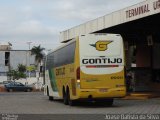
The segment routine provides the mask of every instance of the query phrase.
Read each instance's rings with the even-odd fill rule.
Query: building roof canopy
[[[145,32],[150,33],[158,30],[159,23],[160,7],[160,0],[147,0],[145,1],[130,7],[117,11],[88,22],[72,28],[67,30],[60,33],[60,42],[65,42],[78,36],[91,33],[100,32],[110,33],[125,34],[136,34],[142,32],[147,33]]]

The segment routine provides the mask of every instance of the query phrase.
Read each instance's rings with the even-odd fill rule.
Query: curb
[[[130,94],[129,94],[123,98],[121,99],[124,100],[143,100],[155,98],[159,98],[160,96],[159,92],[158,94],[156,93],[132,93]]]

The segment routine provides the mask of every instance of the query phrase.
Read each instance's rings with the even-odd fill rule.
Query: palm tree
[[[38,46],[33,46],[33,48],[31,50],[31,55],[35,55],[36,65],[36,67],[39,67],[41,65],[41,61],[42,61],[44,56],[43,51],[44,50],[46,49],[44,47],[43,49],[40,45]],[[38,74],[39,73],[39,77],[38,76],[37,79],[37,83],[38,85],[39,78],[41,75],[40,74],[41,74],[39,70]]]
[[[33,46],[33,48],[31,50],[31,55],[35,55],[36,65],[37,67],[39,63],[40,64],[43,59],[44,56],[43,51],[44,50],[46,49],[44,47],[43,49],[40,45],[38,46]]]

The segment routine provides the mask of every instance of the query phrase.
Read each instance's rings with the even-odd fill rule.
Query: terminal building
[[[153,92],[153,91],[157,92],[160,91],[160,0],[147,0],[145,1],[140,3],[123,9],[106,15],[90,21],[80,25],[67,30],[60,33],[60,42],[66,42],[76,37],[77,36],[83,35],[91,33],[110,33],[121,34],[124,40],[126,59],[126,66],[127,72],[131,74],[132,78],[131,83],[132,91],[149,91]]]

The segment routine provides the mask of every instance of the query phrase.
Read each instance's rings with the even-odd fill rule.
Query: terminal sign
[[[130,18],[136,16],[150,12],[150,8],[149,4],[145,4],[145,5],[140,6],[136,8],[131,9],[126,11],[126,18]],[[153,2],[153,10],[155,10],[160,9],[160,0]]]

